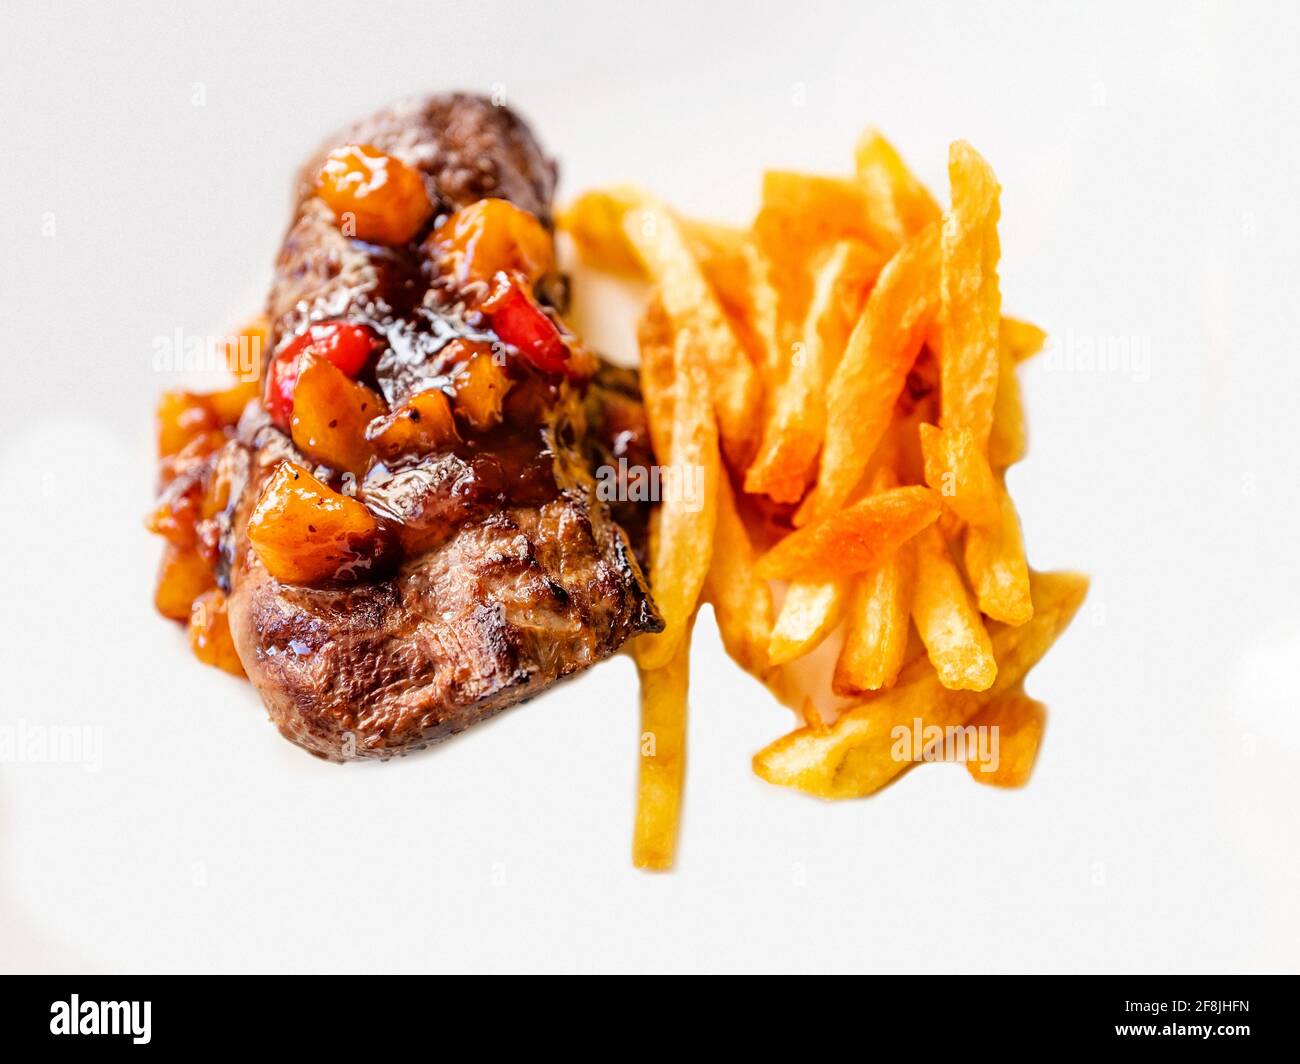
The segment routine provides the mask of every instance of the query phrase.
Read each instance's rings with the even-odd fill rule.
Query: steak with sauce
[[[613,654],[630,636],[662,629],[637,557],[643,515],[624,507],[625,530],[595,493],[593,465],[625,455],[633,462],[650,462],[634,376],[602,366],[589,380],[550,380],[533,373],[515,385],[511,420],[441,453],[389,464],[377,462],[356,479],[312,462],[258,404],[249,404],[232,440],[216,457],[217,471],[231,484],[230,503],[220,516],[219,582],[228,593],[230,626],[238,656],[282,734],[328,760],[390,757],[441,740]],[[475,96],[450,94],[395,106],[340,132],[304,167],[296,186],[294,218],[279,255],[268,303],[269,351],[280,352],[313,324],[344,321],[369,327],[381,348],[363,379],[395,410],[414,394],[443,383],[451,340],[497,340],[481,317],[466,311],[476,293],[453,290],[432,268],[418,240],[393,248],[348,237],[313,183],[326,151],[342,144],[367,144],[419,170],[440,219],[485,197],[501,197],[534,214],[548,228],[556,171],[520,118]],[[313,586],[279,582],[267,569],[248,538],[249,520],[264,486],[282,461],[291,461],[364,504],[393,534],[399,547],[373,558],[373,571]]]

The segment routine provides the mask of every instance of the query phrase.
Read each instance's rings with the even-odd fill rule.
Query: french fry
[[[1087,578],[1075,573],[1034,574],[1031,580],[1036,611],[1032,620],[1018,627],[997,626],[991,639],[998,666],[998,680],[985,692],[957,691],[943,686],[930,664],[922,658],[905,667],[894,687],[841,714],[834,724],[821,731],[803,727],[777,740],[753,757],[754,772],[769,782],[795,788],[818,797],[841,799],[871,795],[912,764],[897,756],[895,728],[911,731],[918,720],[926,726],[946,727],[963,725],[982,707],[1013,691],[1068,624],[1086,595]]]
[[[890,234],[896,247],[941,217],[941,210],[933,197],[909,169],[887,139],[875,128],[868,128],[859,140],[855,152],[855,161],[858,180],[866,194],[870,212]]]
[[[998,522],[987,528],[971,525],[966,532],[964,558],[967,572],[981,611],[993,619],[1016,625],[1026,622],[1033,614],[1028,569],[1019,520],[1013,503],[1003,484],[995,485],[999,508]]]
[[[797,582],[790,584],[771,634],[768,653],[768,663],[774,668],[802,656],[816,647],[839,623],[843,614],[845,587],[843,581],[828,581],[820,583]]]
[[[1004,470],[1022,459],[1027,451],[1027,429],[1017,371],[1017,361],[1004,332],[999,342],[998,361],[998,381],[992,426],[988,443],[988,462],[996,470]]]
[[[649,412],[662,419],[671,402],[671,428],[666,441],[652,430],[652,441],[668,474],[684,478],[689,474],[700,489],[700,497],[693,499],[684,491],[666,494],[657,513],[657,536],[651,553],[650,586],[666,627],[661,633],[639,636],[634,650],[640,667],[651,670],[665,666],[671,660],[694,612],[710,565],[715,527],[720,469],[717,428],[710,399],[710,384],[704,356],[695,333],[678,330],[673,339],[672,372],[668,375],[660,369],[646,375],[642,381]],[[665,376],[670,381],[671,396],[661,393]]]
[[[649,274],[656,279],[665,311],[678,333],[690,336],[690,346],[703,355],[722,444],[734,466],[744,466],[756,445],[755,427],[762,400],[762,382],[744,351],[691,250],[676,218],[660,204],[649,202],[629,212],[624,220],[624,230]]]
[[[979,447],[969,429],[954,427],[939,428],[923,422],[918,429],[926,483],[943,497],[944,504],[963,520],[973,525],[994,526],[998,521],[998,504],[995,479],[984,449]]]
[[[676,848],[685,771],[690,635],[692,619],[688,619],[683,637],[663,666],[653,669],[640,668],[641,708],[640,758],[633,844],[633,863],[638,868],[655,871],[668,870],[673,864]]]
[[[722,474],[718,480],[716,521],[711,562],[704,589],[704,598],[712,604],[724,646],[730,656],[752,675],[764,679],[769,671],[768,644],[773,625],[773,606],[770,588],[755,572],[756,552],[741,516],[728,478]]]
[[[915,537],[916,575],[911,609],[913,620],[941,683],[947,688],[980,691],[990,689],[997,676],[997,666],[987,630],[937,527],[929,527]]]
[[[840,356],[870,288],[882,266],[880,255],[861,241],[848,239],[835,243],[816,274],[811,302],[802,333],[802,347],[792,357],[782,386],[775,392],[757,457],[746,472],[745,491],[766,495],[780,502],[797,502],[803,495],[826,433],[826,379]]]
[[[946,430],[968,430],[985,467],[999,378],[998,356],[1001,302],[997,271],[1000,250],[997,229],[999,214],[999,185],[990,167],[969,144],[959,140],[951,146],[949,160],[953,205],[942,226],[940,284],[941,426]],[[967,477],[957,484],[958,496],[945,501],[964,517],[967,509],[989,515],[996,512],[991,493],[991,478]]]
[[[939,497],[928,488],[913,485],[897,488],[871,495],[818,523],[796,530],[775,545],[759,560],[757,571],[762,578],[811,581],[835,579],[866,570],[884,559],[900,545],[937,520],[941,507]]]
[[[647,277],[645,267],[624,227],[627,214],[654,201],[649,194],[633,186],[618,186],[584,193],[559,214],[559,228],[569,233],[584,263],[598,270],[637,277]],[[749,235],[739,228],[685,218],[679,220],[685,237],[702,270],[722,300],[744,300],[746,277],[745,247]]]
[[[892,253],[896,244],[887,227],[874,217],[864,189],[857,181],[836,177],[770,170],[763,178],[761,207],[752,226],[756,243],[769,265],[769,279],[777,297],[779,350],[787,356],[798,336],[812,296],[813,263],[820,250],[842,239],[853,238],[877,250],[883,259]]]
[[[1016,363],[1023,362],[1039,352],[1046,342],[1046,333],[1038,327],[1027,322],[1005,316],[1001,318],[999,332],[1000,344],[1011,352]]]
[[[859,239],[880,250],[889,250],[894,241],[887,225],[872,213],[867,195],[859,182],[845,178],[784,171],[768,171],[763,175],[761,207],[754,223],[755,235],[764,251],[783,262],[805,260],[811,250],[847,237]]]
[[[849,696],[887,688],[894,683],[904,663],[908,642],[912,589],[915,576],[915,550],[913,542],[905,542],[888,559],[864,573],[856,581],[849,605],[845,640],[834,670],[832,688],[838,695]]]
[[[828,388],[826,436],[821,455],[817,483],[794,516],[796,526],[824,520],[842,506],[862,476],[872,454],[889,425],[898,398],[938,305],[936,295],[939,252],[939,227],[931,226],[905,245],[883,269],[850,336],[847,346]]]
[[[668,455],[670,451],[675,388],[674,341],[673,327],[656,289],[651,295],[637,328],[643,401],[653,450],[658,455]]]
[[[642,264],[624,230],[624,221],[627,214],[641,205],[649,198],[646,193],[632,186],[621,186],[586,192],[563,210],[557,219],[559,227],[570,235],[583,261],[594,268],[625,275],[642,276]]]
[[[983,765],[975,760],[967,760],[966,767],[973,779],[983,784],[1011,788],[1024,786],[1030,778],[1046,725],[1047,710],[1045,705],[1017,691],[990,702],[969,719],[968,725],[996,729],[998,757],[996,766]]]

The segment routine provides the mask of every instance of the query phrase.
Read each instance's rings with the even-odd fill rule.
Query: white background
[[[0,626],[0,709],[7,728],[73,724],[102,729],[102,764],[0,764],[0,965],[7,969],[184,970],[664,969],[929,970],[1295,970],[1300,952],[1296,667],[1300,666],[1300,582],[1295,561],[1300,236],[1295,8],[1279,4],[1058,5],[712,4],[323,4],[4,6],[0,15],[0,328],[5,400],[0,446],[5,568]],[[993,163],[1003,184],[1004,304],[1070,346],[1132,336],[1149,366],[1073,372],[1043,356],[1024,370],[1032,455],[1012,476],[1034,564],[1092,572],[1091,600],[1029,684],[1052,712],[1035,779],[1022,793],[975,786],[959,766],[925,766],[872,800],[830,806],[758,781],[749,756],[792,725],[789,714],[722,657],[711,620],[698,633],[686,820],[676,873],[646,877],[628,863],[637,733],[634,669],[621,658],[432,752],[387,765],[319,764],[276,736],[251,688],[191,660],[180,631],[151,611],[158,546],[140,527],[152,493],[152,398],[181,380],[150,368],[155,336],[220,333],[258,309],[286,218],[291,171],[331,128],[408,92],[501,85],[563,165],[563,193],[633,178],[690,212],[741,222],[752,213],[763,166],[845,171],[860,127],[876,122],[942,197],[948,141],[965,136]],[[611,303],[592,329],[616,353],[632,333],[626,308]]]

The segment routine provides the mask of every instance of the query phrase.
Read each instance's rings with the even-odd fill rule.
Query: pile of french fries
[[[1026,430],[1015,368],[1044,343],[1041,329],[1002,315],[998,277],[1000,188],[990,166],[967,142],[955,142],[949,152],[950,206],[944,211],[879,132],[868,130],[857,146],[853,177],[770,172],[764,176],[759,213],[748,230],[688,219],[635,187],[593,191],[573,203],[561,220],[587,265],[649,281],[652,292],[639,326],[643,389],[654,450],[661,465],[702,471],[703,505],[667,498],[652,518],[649,579],[667,627],[633,645],[642,684],[641,766],[633,854],[637,867],[664,870],[674,859],[684,774],[689,645],[698,608],[710,603],[729,655],[800,714],[802,725],[755,755],[754,770],[763,779],[828,799],[867,796],[911,766],[893,755],[895,727],[997,725],[1001,766],[974,779],[1009,787],[1025,783],[1044,730],[1045,708],[1022,693],[1022,679],[1069,622],[1087,590],[1084,576],[1030,571],[1004,472],[1025,455]]]

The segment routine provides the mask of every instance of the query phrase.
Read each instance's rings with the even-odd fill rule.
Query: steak
[[[594,490],[593,466],[648,438],[626,427],[640,414],[634,383],[626,373],[603,367],[592,380],[535,387],[536,424],[506,425],[444,453],[391,467],[379,463],[346,489],[378,517],[401,529],[401,559],[379,579],[315,586],[283,585],[268,572],[247,539],[248,520],[267,480],[283,460],[293,461],[339,484],[336,472],[313,466],[257,404],[249,404],[234,438],[216,458],[233,489],[221,522],[221,582],[228,589],[230,625],[239,658],[284,737],[330,760],[389,757],[439,741],[613,654],[628,638],[662,629],[637,556],[644,515],[621,508],[626,530]],[[279,255],[267,307],[270,351],[281,350],[311,325],[332,320],[364,323],[385,345],[368,379],[394,409],[445,371],[438,354],[456,337],[493,339],[440,284],[416,246],[382,247],[346,236],[312,184],[325,152],[342,144],[366,143],[420,170],[440,217],[488,196],[506,198],[548,225],[556,171],[518,116],[479,97],[449,94],[394,106],[338,133],[304,167],[297,182],[293,220]]]

